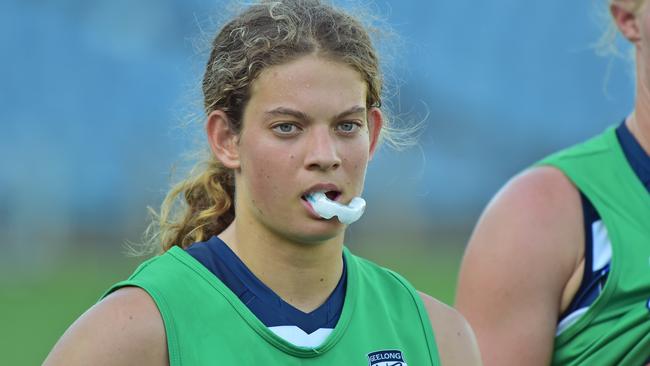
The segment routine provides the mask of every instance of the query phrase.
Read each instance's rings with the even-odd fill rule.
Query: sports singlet
[[[588,308],[596,299],[601,292],[603,288],[610,270],[610,266],[612,255],[611,243],[606,229],[599,214],[586,196],[580,191],[582,205],[585,237],[585,267],[581,284],[569,307],[561,314],[557,329],[557,335],[561,334],[567,327],[575,322]],[[629,130],[624,121],[616,128],[616,135],[627,160],[635,174],[650,193],[650,158]]]
[[[641,366],[650,356],[650,194],[631,166],[620,143],[615,128],[610,128],[603,133],[583,143],[557,153],[543,160],[539,165],[551,165],[561,170],[576,186],[592,204],[600,216],[611,243],[612,256],[609,273],[601,292],[582,315],[555,338],[552,364],[565,366],[580,365],[604,365]]]
[[[161,314],[165,329],[170,366],[221,364],[252,365],[256,364],[318,366],[344,365],[348,366],[375,366],[396,365],[439,366],[440,362],[432,327],[425,307],[417,291],[399,275],[353,255],[345,247],[343,252],[347,274],[347,287],[342,311],[334,329],[321,345],[314,347],[301,347],[286,341],[264,325],[232,291],[202,264],[184,250],[175,246],[165,253],[142,263],[130,278],[111,287],[104,296],[124,286],[137,286],[146,291],[154,301]]]
[[[207,241],[193,244],[185,250],[202,264],[228,287],[251,311],[265,325],[277,335],[298,346],[315,347],[323,343],[327,336],[331,333],[339,319],[343,305],[346,286],[346,265],[343,259],[343,273],[335,289],[325,302],[318,308],[309,313],[305,313],[288,304],[257,278],[225,243],[216,236]]]

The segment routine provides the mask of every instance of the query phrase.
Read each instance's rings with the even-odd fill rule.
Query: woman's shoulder
[[[137,287],[123,287],[110,294],[92,307],[74,322],[55,346],[45,361],[43,365],[76,365],[99,364],[124,365],[128,364],[151,365],[168,365],[167,345],[163,321],[155,303],[146,291]]]
[[[427,311],[435,337],[441,362],[444,365],[481,365],[481,360],[478,345],[473,331],[466,319],[455,309],[445,304],[426,294],[419,292],[421,298]]]
[[[549,355],[561,305],[575,290],[573,279],[578,278],[584,254],[584,236],[582,207],[580,193],[570,180],[558,169],[550,166],[536,166],[511,179],[489,203],[473,232],[463,258],[459,274],[456,305],[471,323],[480,339],[486,361],[502,360],[507,356],[498,350],[508,349],[507,357],[519,360],[536,359],[543,363]],[[508,314],[509,321],[503,322],[503,314]]]
[[[472,267],[485,269],[487,264],[491,268],[512,275],[519,268],[522,275],[535,272],[546,273],[546,278],[550,277],[548,269],[552,267],[559,280],[557,285],[563,286],[584,255],[584,238],[582,204],[579,190],[563,172],[552,166],[536,166],[512,178],[492,199],[481,216],[468,245],[463,264],[473,263]],[[517,278],[512,279],[516,282],[522,282]]]
[[[513,209],[525,209],[533,214],[541,215],[558,214],[557,210],[561,210],[569,205],[576,206],[580,204],[579,195],[579,191],[566,174],[556,167],[543,165],[530,168],[512,178],[495,196],[488,207],[500,204],[506,204]]]
[[[510,243],[516,246],[525,243],[545,242],[538,250],[552,249],[554,242],[564,250],[569,249],[577,254],[582,246],[582,206],[580,192],[574,184],[560,169],[550,166],[537,166],[527,170],[512,178],[492,199],[486,208],[475,230],[470,246],[484,237],[489,239],[485,242],[490,246]],[[535,252],[526,245],[525,251]]]

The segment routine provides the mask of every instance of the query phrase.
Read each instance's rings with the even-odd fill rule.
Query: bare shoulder
[[[570,273],[583,254],[583,246],[584,234],[582,228],[582,213],[580,193],[570,180],[559,169],[544,166],[530,169],[515,177],[498,192],[488,205],[481,217],[470,240],[467,254],[471,255],[474,250],[481,252],[480,259],[485,262],[490,259],[496,260],[495,264],[504,264],[504,262],[520,262],[527,258],[536,259],[536,263],[548,264],[544,260],[552,260],[556,267],[561,266]],[[501,267],[508,271],[509,267]]]
[[[480,252],[480,260],[484,263],[494,259],[494,264],[503,264],[514,262],[525,264],[523,268],[527,269],[530,264],[523,260],[529,258],[535,263],[543,265],[553,262],[553,267],[562,269],[564,274],[570,274],[584,255],[584,248],[582,244],[584,240],[582,209],[579,192],[570,180],[559,170],[553,167],[543,166],[527,170],[510,180],[495,196],[484,211],[471,237],[467,254],[471,255],[473,250]],[[506,265],[503,269],[510,270]]]
[[[542,209],[557,209],[559,205],[572,203],[565,200],[579,198],[579,194],[575,186],[565,174],[557,168],[550,166],[539,166],[527,170],[514,177],[499,191],[490,204],[491,205],[504,200],[509,203],[513,203],[521,205],[533,205]]]
[[[431,322],[439,352],[441,363],[446,366],[461,365],[469,366],[478,365],[482,365],[478,347],[473,331],[463,316],[456,310],[426,294],[420,292],[419,294],[423,301]]]
[[[168,360],[165,331],[162,318],[153,299],[142,289],[135,287],[125,287],[114,292],[92,307],[73,323],[57,343],[46,359],[43,365],[136,365],[168,365]]]
[[[584,232],[580,193],[570,180],[557,168],[543,166],[530,169],[510,180],[490,202],[478,222],[471,237],[462,262],[458,283],[456,306],[468,320],[476,333],[483,357],[486,365],[539,365],[548,364],[552,350],[558,316],[564,299],[572,297],[569,284],[575,273],[581,273],[580,268],[584,255]],[[508,314],[506,322],[502,314]]]

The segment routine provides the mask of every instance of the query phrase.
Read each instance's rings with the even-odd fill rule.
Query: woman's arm
[[[76,321],[70,327],[56,344],[44,362],[45,366],[63,365],[67,366],[88,365],[168,365],[168,360],[165,331],[162,318],[153,300],[144,290],[136,287],[126,287],[116,291],[92,307]]]
[[[582,273],[580,269],[584,256],[584,240],[583,219],[579,192],[560,170],[550,167],[539,167],[527,171],[516,177],[499,192],[485,210],[471,238],[462,263],[457,294],[456,306],[475,330],[485,366],[548,365],[551,359],[558,316],[568,304],[578,288]]]
[[[426,308],[433,328],[441,363],[444,366],[478,366],[482,365],[478,347],[473,331],[465,319],[454,309],[446,305],[423,293],[419,293],[422,299]]]

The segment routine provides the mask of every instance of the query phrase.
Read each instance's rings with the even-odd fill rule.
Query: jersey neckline
[[[243,302],[232,291],[201,263],[180,247],[174,246],[166,252],[190,268],[213,288],[220,293],[239,314],[248,325],[269,343],[285,353],[298,357],[307,358],[315,357],[326,352],[336,345],[343,335],[351,320],[357,300],[358,284],[357,262],[346,247],[343,248],[343,255],[347,268],[347,289],[340,318],[333,331],[322,344],[314,348],[297,346],[287,341],[274,333],[259,320]]]
[[[307,334],[311,334],[320,329],[334,329],[340,317],[345,296],[347,279],[347,266],[342,255],[343,272],[335,288],[323,304],[310,312],[303,312],[285,301],[258,278],[221,238],[215,235],[206,241],[193,244],[184,250],[202,264],[233,292],[268,328],[282,326],[297,327]]]
[[[615,165],[618,167],[617,171],[625,178],[624,181],[629,182],[630,188],[633,192],[635,196],[639,197],[640,202],[644,202],[644,206],[650,207],[650,193],[633,167],[626,154],[617,133],[617,127],[610,127],[606,132],[605,136],[606,136],[605,140],[607,144],[612,150],[617,161],[622,163]],[[635,138],[633,142],[637,142]]]
[[[629,165],[648,193],[650,193],[650,155],[648,155],[640,144],[636,137],[631,132],[624,121],[616,129],[616,136],[622,150]]]

